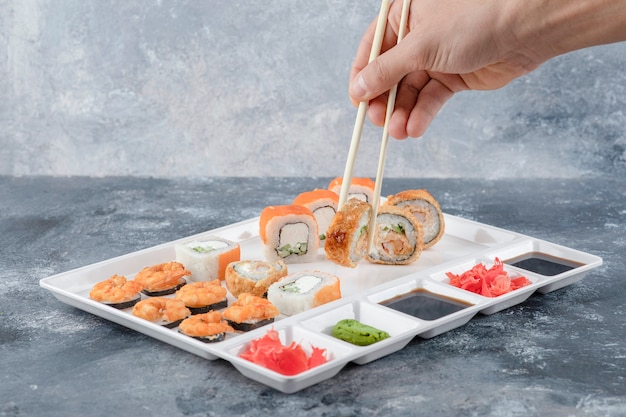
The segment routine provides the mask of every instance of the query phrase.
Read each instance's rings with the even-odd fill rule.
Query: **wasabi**
[[[343,319],[336,323],[332,330],[332,336],[334,337],[359,346],[367,346],[390,337],[390,335],[386,332],[360,322],[354,319]]]

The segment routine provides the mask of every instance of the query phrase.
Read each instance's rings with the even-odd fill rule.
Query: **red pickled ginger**
[[[471,269],[459,275],[449,272],[446,273],[450,281],[450,284],[463,289],[469,291],[488,297],[496,297],[518,289],[531,283],[526,277],[522,276],[511,279],[505,270],[504,272],[504,265],[499,258],[495,258],[494,265],[488,269],[481,263],[477,264]]]
[[[281,343],[278,332],[271,328],[263,337],[253,340],[249,345],[246,350],[239,355],[242,358],[250,361],[274,371],[289,376],[298,374],[326,362],[326,350],[312,346],[312,352],[309,358],[303,348],[297,342],[292,342],[286,346]]]

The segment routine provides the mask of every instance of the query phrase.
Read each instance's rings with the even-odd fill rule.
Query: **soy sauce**
[[[387,300],[380,302],[380,304],[393,309],[413,316],[425,320],[435,320],[473,305],[456,299],[429,292],[422,288],[417,288],[407,293],[399,295]]]
[[[581,266],[585,264],[569,260],[560,258],[539,252],[532,252],[504,261],[504,263],[546,276],[554,276]]]

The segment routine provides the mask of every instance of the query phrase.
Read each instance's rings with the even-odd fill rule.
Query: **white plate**
[[[349,362],[365,364],[401,349],[415,337],[429,338],[465,324],[478,313],[491,314],[524,301],[535,292],[546,293],[580,280],[592,269],[603,264],[599,257],[516,233],[445,214],[446,233],[436,245],[424,251],[419,259],[411,265],[395,266],[373,264],[363,261],[354,269],[339,266],[325,259],[323,248],[314,263],[288,265],[289,273],[305,270],[319,270],[341,277],[342,299],[290,317],[279,316],[273,324],[243,334],[229,334],[223,342],[206,344],[181,334],[175,329],[168,329],[133,316],[129,309],[117,310],[89,299],[88,294],[94,284],[116,274],[130,277],[146,266],[175,260],[175,244],[214,235],[238,242],[241,249],[241,259],[263,260],[264,256],[258,233],[258,217],[248,220],[41,279],[40,285],[53,293],[60,301],[150,336],[207,359],[225,359],[245,376],[285,393],[292,393],[334,376]],[[482,261],[487,267],[496,257],[507,260],[536,252],[567,260],[574,266],[570,270],[549,276],[505,264],[505,269],[511,276],[524,275],[531,281],[530,285],[495,298],[484,297],[450,285],[445,272],[462,273]],[[295,376],[285,376],[238,357],[242,350],[253,340],[263,336],[271,326],[278,331],[283,343],[297,342],[307,349],[311,346],[326,349],[328,362]],[[381,302],[406,293],[423,290],[468,303],[469,307],[436,319],[426,320],[383,306]],[[389,338],[368,346],[356,346],[332,337],[331,330],[336,321],[352,318],[390,333]]]

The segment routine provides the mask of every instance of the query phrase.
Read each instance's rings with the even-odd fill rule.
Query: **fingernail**
[[[359,74],[356,79],[354,83],[352,85],[352,94],[353,98],[358,99],[362,98],[366,93],[366,87],[365,82],[362,75],[360,74]]]

